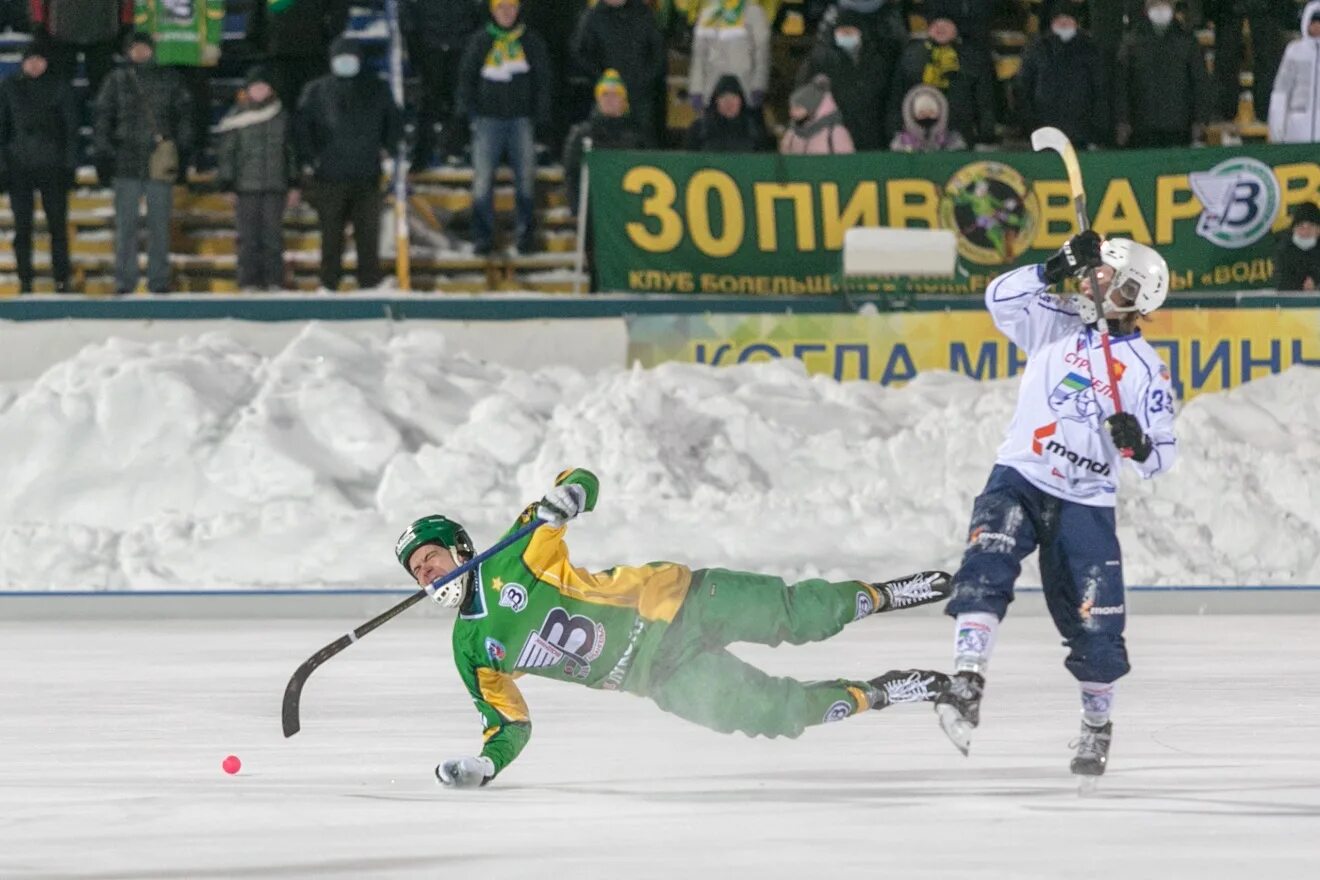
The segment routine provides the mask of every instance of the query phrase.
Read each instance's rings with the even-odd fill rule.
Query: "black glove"
[[[1101,237],[1092,230],[1086,230],[1070,238],[1060,250],[1045,263],[1044,278],[1051,285],[1060,283],[1068,277],[1073,276],[1086,269],[1098,267],[1102,264],[1101,259]]]
[[[1144,462],[1151,454],[1153,447],[1151,440],[1143,431],[1138,419],[1129,412],[1118,412],[1105,420],[1105,425],[1115,446],[1125,457],[1129,457],[1138,462]]]

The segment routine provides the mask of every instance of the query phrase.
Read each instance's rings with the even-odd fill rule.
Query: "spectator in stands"
[[[169,250],[173,184],[179,175],[179,157],[188,153],[193,142],[191,100],[176,71],[156,65],[152,35],[139,32],[129,38],[126,49],[127,63],[110,73],[96,99],[94,134],[94,158],[101,183],[113,177],[115,224],[116,291],[121,294],[134,292],[138,283],[138,228],[141,201],[146,200],[148,235],[148,289],[155,294],[167,292],[170,281]]]
[[[652,142],[645,131],[640,129],[630,113],[629,93],[620,72],[610,69],[605,71],[595,87],[595,106],[589,119],[573,127],[566,141],[563,159],[564,175],[568,193],[570,210],[577,213],[582,164],[586,140],[591,139],[591,150],[616,149],[639,149],[652,146]]]
[[[948,130],[948,104],[944,94],[935,87],[922,84],[913,87],[904,98],[902,106],[903,128],[894,136],[889,149],[898,152],[930,152],[967,150],[967,144],[957,132]]]
[[[244,290],[278,290],[284,286],[283,242],[283,217],[286,207],[298,194],[290,186],[296,181],[297,169],[291,135],[290,116],[273,89],[271,77],[265,68],[258,66],[249,71],[241,98],[224,117],[219,126],[217,184],[222,191],[236,193],[236,224],[238,239],[238,286]]]
[[[460,155],[467,141],[466,125],[453,124],[453,110],[459,63],[464,47],[471,35],[481,25],[480,5],[474,0],[403,0],[400,9],[400,22],[408,47],[409,60],[420,81],[420,93],[417,104],[417,134],[412,164],[419,169],[431,166],[437,144],[444,162],[458,164]]]
[[[195,0],[182,6],[150,0],[136,0],[136,19],[138,28],[152,35],[157,45],[157,63],[176,68],[190,93],[194,116],[192,123],[194,138],[191,160],[200,159],[206,151],[211,123],[210,78],[220,59],[226,0]],[[181,178],[184,167],[192,161],[181,161]]]
[[[688,90],[693,108],[699,113],[703,110],[716,83],[726,74],[736,75],[752,109],[760,109],[768,87],[771,62],[770,28],[764,9],[752,0],[706,0],[700,11],[694,31],[688,78]]]
[[[943,92],[949,104],[949,129],[959,134],[968,143],[993,143],[996,138],[992,74],[986,54],[974,46],[962,45],[957,27],[951,19],[944,17],[931,20],[926,36],[910,40],[900,60],[897,76],[898,86],[892,100],[892,127],[895,131],[900,125],[902,100],[913,86],[921,84],[931,85]]]
[[[317,211],[321,242],[320,280],[323,289],[337,292],[343,273],[342,261],[346,223],[353,225],[357,257],[356,281],[360,289],[376,288],[383,279],[379,258],[379,237],[382,194],[380,185],[382,156],[395,150],[403,133],[402,116],[388,85],[363,66],[360,44],[346,36],[339,36],[330,48],[331,73],[312,81],[304,90],[293,122],[296,153],[312,182],[310,202]]]
[[[572,48],[574,32],[584,9],[598,0],[532,0],[522,8],[522,22],[528,30],[538,34],[546,47],[545,81],[548,92],[556,103],[556,111],[545,120],[538,121],[537,130],[538,158],[544,160],[560,154],[568,129],[589,114],[596,77],[590,77],[579,71],[573,76]]]
[[[1214,70],[1217,83],[1218,111],[1220,118],[1231,120],[1236,116],[1241,89],[1239,78],[1244,53],[1243,24],[1248,23],[1251,35],[1252,85],[1253,103],[1257,114],[1266,114],[1275,76],[1284,48],[1282,22],[1295,14],[1296,7],[1292,0],[1216,0],[1211,16],[1215,24]]]
[[[1063,131],[1077,148],[1099,145],[1105,141],[1108,131],[1108,95],[1104,83],[1103,61],[1099,49],[1089,35],[1080,29],[1074,3],[1057,1],[1047,7],[1048,30],[1031,42],[1025,50],[1021,67],[1014,83],[1025,132],[1043,126],[1054,126]]]
[[[134,0],[31,0],[31,15],[35,36],[49,36],[49,65],[55,77],[71,84],[77,73],[78,54],[83,56],[91,96],[97,96],[103,82],[113,69],[115,52],[131,32],[134,20]]]
[[[1275,80],[1268,113],[1269,119],[1270,141],[1277,143],[1320,143],[1320,2],[1313,0],[1304,7],[1301,20],[1302,36],[1288,45]]]
[[[577,67],[594,81],[598,81],[606,69],[617,70],[626,86],[632,118],[638,128],[651,140],[659,141],[663,115],[659,112],[667,61],[666,48],[654,14],[644,0],[601,0],[584,12],[573,40],[573,54]]]
[[[749,109],[737,77],[726,73],[716,84],[711,96],[711,102],[687,130],[685,150],[707,152],[757,152],[771,149],[773,145],[760,112]]]
[[[808,82],[817,74],[825,74],[832,86],[832,94],[857,150],[879,150],[885,147],[890,101],[889,88],[896,55],[885,56],[874,24],[868,23],[862,14],[845,8],[839,11],[833,29],[823,33],[799,69],[796,78],[799,85]],[[889,40],[885,45],[892,51],[894,44]]]
[[[350,0],[256,0],[252,4],[249,20],[248,37],[266,57],[276,91],[286,106],[296,107],[306,85],[327,72],[330,42],[347,27]]]
[[[35,192],[40,192],[51,240],[52,271],[56,292],[67,292],[70,278],[68,231],[68,194],[76,172],[78,149],[79,105],[69,84],[49,71],[45,37],[28,44],[18,71],[0,84],[0,180],[7,184],[15,226],[13,245],[21,294],[33,291],[34,271],[32,258]]]
[[[473,221],[474,253],[485,257],[493,252],[495,227],[493,183],[497,167],[506,157],[514,175],[516,214],[516,251],[523,254],[535,250],[535,160],[534,133],[537,126],[547,126],[550,115],[549,62],[545,44],[540,35],[519,23],[520,7],[518,0],[491,0],[491,22],[470,39],[461,62],[456,112],[471,123],[473,166]]]
[[[1274,259],[1275,270],[1273,286],[1279,291],[1306,291],[1313,292],[1320,288],[1320,247],[1316,247],[1320,236],[1320,206],[1313,201],[1300,204],[1294,209],[1290,233],[1282,238]]]
[[[790,124],[785,131],[780,143],[779,152],[785,155],[851,154],[855,152],[854,143],[832,96],[828,77],[820,73],[809,82],[797,88],[791,95],[789,105]]]
[[[1116,142],[1119,146],[1148,147],[1186,146],[1202,140],[1211,105],[1211,87],[1202,51],[1194,35],[1175,19],[1171,0],[1146,0],[1146,18],[1135,23],[1120,47],[1115,92]]]
[[[930,23],[938,19],[947,19],[954,24],[961,41],[965,45],[977,48],[983,53],[988,53],[991,49],[991,24],[994,3],[989,0],[925,0],[924,7],[925,16]]]

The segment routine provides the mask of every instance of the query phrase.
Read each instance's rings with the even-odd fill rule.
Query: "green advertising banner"
[[[916,279],[904,290],[919,293],[979,293],[993,277],[1011,266],[1042,261],[1076,230],[1063,164],[1055,153],[873,153],[842,156],[799,156],[601,151],[590,155],[595,265],[602,291],[741,294],[831,293],[837,290],[843,232],[854,225],[954,229],[959,241],[959,273],[951,279]],[[1170,265],[1173,291],[1269,287],[1277,232],[1286,228],[1292,207],[1320,197],[1320,152],[1313,144],[1216,148],[1085,152],[1081,160],[1093,225],[1102,235],[1127,237],[1159,248]]]

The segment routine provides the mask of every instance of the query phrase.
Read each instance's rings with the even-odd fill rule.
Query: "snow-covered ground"
[[[984,481],[1014,403],[1016,381],[982,384],[954,374],[926,374],[902,390],[808,376],[796,361],[714,368],[692,365],[586,373],[564,366],[522,371],[447,352],[443,335],[415,330],[387,339],[343,336],[325,325],[312,325],[273,356],[262,355],[219,333],[165,344],[112,340],[87,347],[28,383],[0,387],[0,589],[35,590],[405,586],[390,552],[396,535],[416,516],[440,510],[466,523],[479,546],[490,542],[568,466],[589,466],[603,478],[600,506],[572,527],[575,560],[591,568],[659,558],[770,571],[788,576],[892,576],[909,570],[957,564],[973,497]],[[1145,483],[1130,474],[1119,511],[1127,577],[1134,584],[1318,584],[1320,571],[1320,369],[1295,368],[1225,394],[1202,396],[1180,412],[1181,460],[1173,474]]]
[[[1119,687],[1111,768],[1093,797],[1079,798],[1066,770],[1078,699],[1048,619],[1010,616],[1001,633],[979,731],[966,760],[943,738],[928,707],[898,707],[809,730],[797,741],[728,737],[688,725],[636,697],[523,678],[536,730],[526,750],[491,786],[471,793],[440,789],[430,774],[439,759],[474,753],[480,725],[448,657],[447,621],[406,618],[390,623],[320,669],[303,692],[303,732],[282,740],[277,707],[292,668],[339,630],[328,622],[0,624],[0,876],[7,878],[511,878],[886,878],[1312,880],[1320,863],[1320,726],[1312,687],[1318,617],[1133,616],[1128,627],[1135,670]],[[774,672],[813,678],[873,675],[892,666],[947,664],[951,640],[947,619],[896,614],[862,621],[826,644],[738,652]],[[219,762],[232,752],[244,761],[239,776],[223,775]]]

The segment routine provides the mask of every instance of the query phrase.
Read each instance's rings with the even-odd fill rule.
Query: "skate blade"
[[[1100,777],[1096,776],[1078,776],[1078,793],[1079,797],[1087,797],[1094,796],[1098,790],[1098,784]]]
[[[937,705],[936,710],[942,730],[964,757],[969,755],[972,732],[975,728],[966,722],[958,712],[950,705]]]

